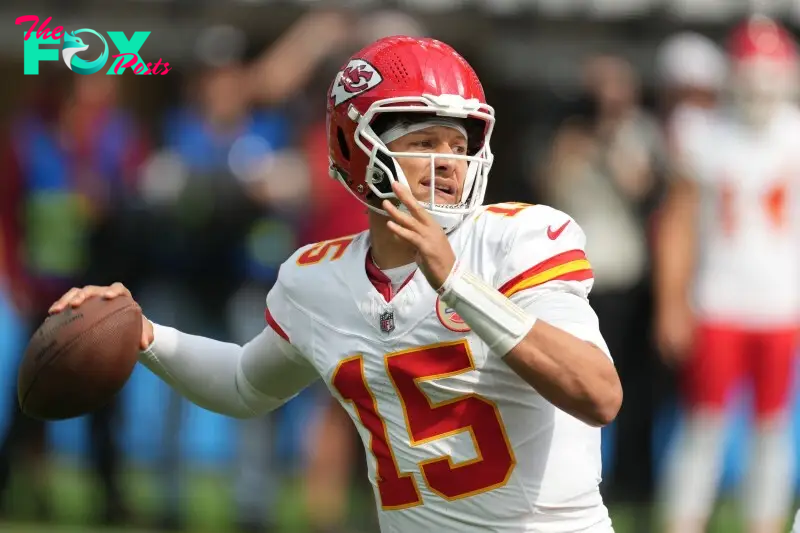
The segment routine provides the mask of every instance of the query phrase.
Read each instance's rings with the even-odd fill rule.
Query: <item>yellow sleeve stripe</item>
[[[535,287],[551,281],[584,281],[593,277],[591,266],[582,250],[573,250],[553,257],[516,276],[501,286],[500,291],[508,297],[521,291]]]

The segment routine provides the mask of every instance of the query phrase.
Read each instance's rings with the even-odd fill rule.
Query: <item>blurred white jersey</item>
[[[388,303],[368,278],[365,266],[369,260],[370,234],[364,233],[302,248],[281,267],[278,282],[267,298],[268,321],[314,365],[331,391],[352,417],[368,452],[369,478],[374,487],[382,533],[478,532],[524,533],[611,532],[610,521],[598,489],[601,477],[600,432],[556,408],[520,378],[475,335],[440,299],[418,270]],[[585,256],[583,231],[566,215],[549,207],[520,204],[486,205],[448,236],[460,261],[521,305],[562,291],[585,300],[592,285],[591,268]],[[593,313],[591,319],[569,317],[556,325],[607,350]]]
[[[800,181],[800,111],[787,105],[761,130],[750,128],[737,119],[732,110],[702,111],[694,109],[678,115],[672,129],[673,139],[684,175],[698,184],[700,191],[698,262],[694,287],[696,308],[701,320],[748,328],[772,328],[796,325],[800,316],[800,221],[798,217],[798,185]]]

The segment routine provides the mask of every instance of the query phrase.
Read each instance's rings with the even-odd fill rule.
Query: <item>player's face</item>
[[[442,126],[432,126],[423,130],[408,134],[388,144],[387,147],[393,152],[415,152],[438,154],[434,160],[435,190],[434,200],[438,204],[459,204],[469,161],[449,158],[445,156],[450,154],[467,155],[467,141],[463,134],[455,129]],[[431,159],[419,157],[397,157],[397,160],[405,175],[412,193],[416,199],[425,202],[430,202],[431,172]]]
[[[744,117],[754,126],[762,127],[766,124],[781,104],[793,98],[796,90],[795,80],[796,76],[795,66],[791,64],[766,60],[758,60],[748,63],[742,63],[734,67],[733,92],[736,101],[744,113]]]

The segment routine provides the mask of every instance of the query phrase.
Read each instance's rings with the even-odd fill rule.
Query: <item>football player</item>
[[[735,386],[746,376],[754,385],[755,422],[752,458],[743,486],[743,510],[751,533],[783,532],[791,501],[793,455],[788,419],[800,307],[800,214],[796,208],[800,170],[800,114],[792,102],[798,69],[796,45],[788,32],[770,19],[757,16],[736,28],[729,43],[734,99],[716,110],[697,112],[693,120],[677,124],[672,141],[677,150],[677,175],[664,211],[658,242],[658,335],[663,355],[682,369],[687,422],[665,476],[666,512],[671,533],[704,532],[721,474],[726,405]]]
[[[592,284],[592,270],[584,252],[584,234],[574,220],[550,207],[515,204],[482,205],[493,158],[490,143],[495,118],[474,70],[451,47],[432,39],[393,37],[379,40],[354,55],[336,76],[327,98],[331,173],[370,211],[368,232],[300,248],[281,268],[277,283],[267,296],[266,329],[244,347],[186,334],[165,326],[144,322],[141,363],[202,408],[237,417],[252,417],[276,408],[320,377],[351,416],[366,449],[382,529],[385,533],[442,531],[477,532],[608,533],[613,529],[598,488],[601,476],[600,427],[614,420],[622,401],[621,385],[587,297]],[[110,298],[128,291],[121,284],[70,290],[51,309],[78,305],[93,294]]]

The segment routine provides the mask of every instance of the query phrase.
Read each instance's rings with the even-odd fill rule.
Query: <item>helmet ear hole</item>
[[[382,180],[378,181],[373,181],[374,186],[382,193],[389,193],[392,191],[391,178],[385,175],[386,173],[381,168],[375,167],[373,171],[379,174]],[[388,168],[393,171],[394,169],[394,162],[390,156],[382,152],[378,152],[375,157],[384,164]],[[397,176],[391,176],[395,178]]]
[[[346,161],[350,161],[350,150],[346,140],[344,132],[342,128],[338,126],[337,131],[337,139],[339,146],[341,152],[343,157]]]

